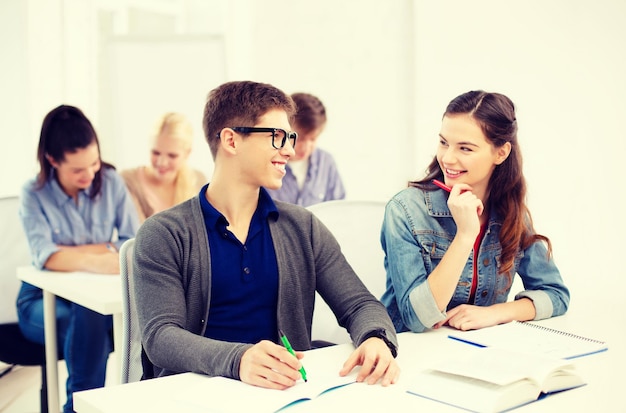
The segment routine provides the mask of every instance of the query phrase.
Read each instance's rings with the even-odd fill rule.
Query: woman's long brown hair
[[[511,152],[507,159],[495,168],[488,185],[488,210],[493,210],[502,221],[500,236],[501,252],[499,273],[508,273],[513,269],[515,257],[518,249],[524,249],[538,241],[544,241],[547,245],[549,256],[552,252],[552,247],[549,239],[545,236],[535,233],[532,218],[526,203],[526,184],[522,168],[522,157],[517,138],[517,124],[514,104],[509,98],[501,94],[481,91],[470,91],[455,98],[449,103],[444,115],[468,114],[477,121],[488,141],[498,148],[509,142],[511,146]],[[416,187],[426,190],[433,190],[437,187],[431,183],[433,179],[443,180],[443,173],[435,156],[426,171],[426,176],[421,180],[409,182],[409,186]]]

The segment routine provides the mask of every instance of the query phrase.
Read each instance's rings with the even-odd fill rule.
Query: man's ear
[[[510,142],[506,142],[505,144],[498,148],[497,147],[496,153],[497,151],[496,165],[500,165],[501,164],[507,159],[510,154],[511,150],[511,144]]]
[[[219,146],[225,151],[232,154],[236,153],[239,142],[238,135],[236,135],[232,129],[228,128],[223,128],[220,132],[220,142]]]

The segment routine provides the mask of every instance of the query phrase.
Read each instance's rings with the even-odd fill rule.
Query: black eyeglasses
[[[280,149],[284,147],[288,139],[291,141],[291,145],[295,148],[297,137],[297,132],[288,132],[283,129],[276,128],[256,127],[232,127],[230,128],[236,132],[244,134],[255,133],[263,133],[263,132],[272,134],[272,146],[276,149]]]

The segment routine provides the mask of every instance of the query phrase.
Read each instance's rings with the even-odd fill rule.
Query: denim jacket
[[[396,194],[387,204],[381,233],[381,241],[385,256],[384,264],[387,273],[386,290],[381,299],[386,307],[397,331],[409,331],[420,332],[445,319],[446,313],[439,310],[426,280],[445,254],[456,233],[456,224],[447,205],[448,194],[442,190],[427,191],[411,187]],[[491,212],[485,235],[480,245],[478,257],[478,281],[474,305],[487,306],[507,301],[515,273],[520,274],[525,290],[516,295],[514,299],[527,298],[532,299],[536,312],[535,321],[566,313],[569,303],[569,293],[553,260],[548,258],[546,246],[541,242],[536,242],[524,250],[517,251],[511,276],[498,273],[501,246],[498,238],[502,222]],[[474,253],[469,256],[447,310],[468,302],[472,283]]]

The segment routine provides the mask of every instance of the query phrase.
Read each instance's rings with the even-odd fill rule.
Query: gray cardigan
[[[239,366],[243,353],[252,345],[213,340],[203,336],[210,307],[211,271],[209,245],[198,196],[156,215],[146,220],[137,233],[133,266],[138,317],[144,349],[154,368],[155,377],[182,372],[192,372],[239,379]],[[386,339],[398,348],[394,328],[383,305],[367,290],[344,257],[337,242],[328,229],[307,209],[275,200],[279,213],[278,219],[270,219],[269,223],[277,258],[279,282],[277,313],[278,326],[289,338],[295,350],[311,349],[311,329],[316,289],[337,316],[339,324],[347,329],[356,345],[362,343],[372,331],[382,329]]]

